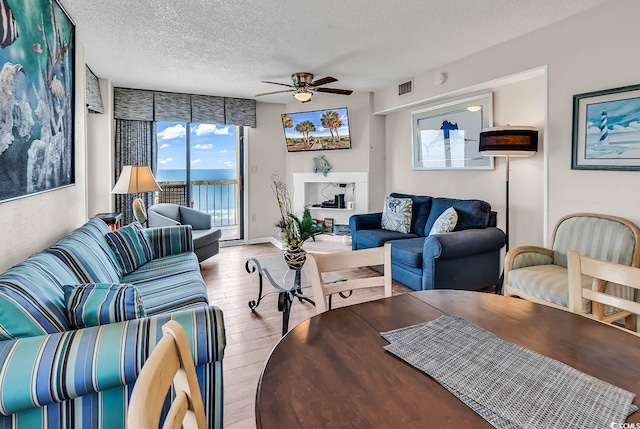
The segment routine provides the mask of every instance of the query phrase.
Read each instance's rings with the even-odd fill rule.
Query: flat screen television
[[[348,113],[347,107],[330,109],[293,113],[282,114],[282,120],[288,152],[313,151],[320,150],[351,149]]]

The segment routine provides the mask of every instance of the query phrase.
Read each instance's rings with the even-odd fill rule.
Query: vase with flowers
[[[296,270],[300,270],[306,261],[306,252],[302,247],[305,241],[309,239],[315,240],[315,236],[323,233],[324,229],[316,223],[307,207],[305,207],[302,218],[298,218],[293,212],[291,200],[288,191],[286,183],[276,175],[272,175],[272,188],[278,203],[285,234],[284,238],[287,248],[284,252],[284,260],[291,269]]]

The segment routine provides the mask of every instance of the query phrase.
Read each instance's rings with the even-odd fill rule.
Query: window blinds
[[[114,119],[124,119],[133,120],[202,123],[256,127],[256,100],[201,95],[142,90],[123,88],[114,88]]]

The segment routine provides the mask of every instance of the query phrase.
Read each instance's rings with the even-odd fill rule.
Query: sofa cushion
[[[428,235],[436,220],[444,211],[450,207],[454,208],[458,215],[458,221],[454,231],[458,231],[475,228],[486,228],[488,224],[491,207],[487,202],[480,200],[463,200],[438,197],[440,198],[433,198],[431,209],[425,228],[425,235]]]
[[[381,223],[382,229],[406,233],[410,233],[412,213],[412,200],[409,198],[403,198],[385,197]]]
[[[369,230],[359,230],[356,237],[357,249],[380,247],[384,245],[388,241],[392,240],[407,239],[419,237],[418,234],[407,233],[407,234],[394,231],[390,231],[381,229],[373,229]]]
[[[70,268],[53,255],[44,252],[40,252],[11,268],[0,276],[0,340],[27,337],[66,331],[69,327],[64,305],[64,295],[61,282],[68,282],[77,283],[78,279]]]
[[[80,329],[88,327],[120,322],[127,320],[137,319],[146,316],[140,295],[135,285],[125,284],[91,283],[93,284],[69,285],[64,285],[65,305],[70,325],[74,329]]]
[[[130,283],[136,286],[141,296],[144,307],[148,316],[177,309],[196,302],[208,303],[208,297],[206,287],[200,273],[198,261],[196,256],[193,252],[153,259],[130,274],[124,276],[122,283]]]
[[[394,263],[400,263],[409,267],[422,268],[423,253],[424,243],[426,239],[425,237],[419,237],[415,238],[389,241],[391,245],[392,261]]]
[[[119,283],[122,272],[120,265],[117,261],[104,236],[109,230],[105,223],[95,217],[88,223],[72,232],[45,251],[53,254],[71,268],[80,281],[76,283],[92,283],[96,282]],[[95,227],[96,222],[102,224],[104,233],[99,237],[100,230]]]
[[[425,227],[431,209],[432,201],[432,197],[428,196],[395,193],[391,193],[389,196],[399,198],[411,198],[413,203],[412,208],[412,216],[410,232],[419,235],[424,235]]]
[[[128,225],[117,230],[106,234],[105,238],[115,254],[124,274],[128,274],[146,263],[153,258],[153,251],[149,237],[139,224],[137,222]]]
[[[458,216],[456,210],[452,207],[447,208],[436,220],[428,235],[447,233],[453,231],[456,225],[458,220]]]

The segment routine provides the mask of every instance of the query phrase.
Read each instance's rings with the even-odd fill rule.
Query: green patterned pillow
[[[117,230],[106,234],[105,237],[109,245],[115,253],[116,257],[122,268],[124,274],[129,274],[153,258],[153,252],[151,243],[148,236],[139,223],[135,222]]]
[[[403,233],[407,233],[410,231],[412,215],[412,199],[408,198],[398,198],[387,196],[384,203],[381,225],[382,229],[395,231]]]
[[[448,207],[436,220],[433,226],[428,235],[447,233],[453,231],[457,223],[458,219],[458,215],[456,211],[453,207]]]
[[[65,304],[70,325],[76,329],[113,323],[145,317],[146,313],[138,290],[134,285],[128,284],[93,283],[78,285],[64,285]]]

